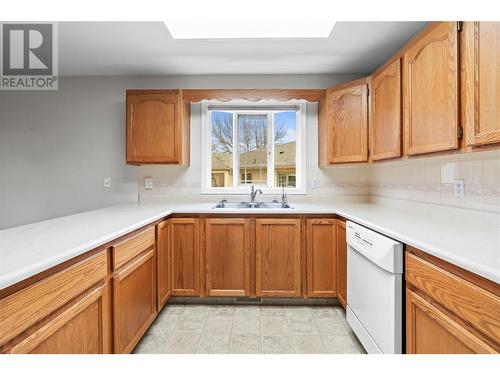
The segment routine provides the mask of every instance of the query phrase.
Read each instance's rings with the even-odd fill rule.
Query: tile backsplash
[[[375,163],[370,166],[370,195],[377,197],[393,198],[405,200],[495,212],[500,212],[500,151],[496,150],[441,156],[437,156],[407,160],[400,160]],[[464,180],[465,193],[463,198],[455,197],[453,181],[457,179]]]
[[[307,196],[295,196],[291,199],[301,201],[316,197],[334,197],[345,199],[356,197],[388,198],[411,202],[427,203],[500,213],[500,150],[469,153],[380,162],[369,164],[358,164],[338,165],[321,169],[314,165],[315,159],[308,165]],[[139,177],[139,192],[142,199],[165,196],[200,196],[200,168],[194,165],[188,168],[157,166],[140,166]],[[457,179],[464,179],[464,198],[455,197],[453,181]],[[152,177],[154,181],[154,190],[144,190],[144,181],[145,177]],[[316,180],[317,189],[311,187],[312,179]],[[212,200],[216,197],[205,197]]]

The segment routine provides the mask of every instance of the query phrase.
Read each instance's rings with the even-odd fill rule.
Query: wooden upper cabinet
[[[171,225],[170,234],[171,288],[171,295],[184,296],[199,296],[200,292],[200,262],[199,239],[199,219],[195,218],[174,218],[169,220]]]
[[[337,259],[337,297],[342,306],[345,308],[347,304],[347,253],[346,232],[346,228],[345,224],[342,220],[336,219],[336,237]]]
[[[170,296],[171,291],[170,282],[170,220],[165,220],[157,225],[156,230],[157,266],[157,305],[159,310],[164,306]]]
[[[368,104],[367,100],[368,86],[365,78],[336,88],[328,89],[326,98],[328,110],[328,133],[325,140],[319,139],[320,142],[327,141],[328,164],[352,162],[363,162],[368,160]]]
[[[335,297],[337,293],[337,286],[336,231],[335,219],[307,219],[307,295],[310,297]]]
[[[231,218],[206,218],[205,225],[206,291],[207,295],[212,296],[250,296],[250,224],[249,219]]]
[[[462,91],[464,96],[464,120],[466,124],[467,136],[467,145],[476,146],[500,143],[500,26],[500,22],[464,22],[462,51],[463,73]]]
[[[405,150],[408,155],[414,155],[454,149],[458,148],[459,96],[458,43],[457,22],[442,22],[432,25],[419,37],[410,43],[403,56]]]
[[[301,294],[301,230],[300,219],[256,219],[256,296],[263,296],[286,297],[299,297]]]
[[[181,90],[127,90],[126,116],[127,126],[127,140],[126,155],[127,163],[134,164],[170,164],[189,165],[189,114],[188,103],[184,103]]]
[[[401,156],[402,133],[402,113],[401,108],[402,104],[401,85],[401,65],[399,57],[373,76],[371,81],[370,100],[369,132],[370,146],[370,160],[380,160],[392,158],[396,158]]]

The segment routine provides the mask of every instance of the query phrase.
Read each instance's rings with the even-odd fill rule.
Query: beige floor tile
[[[236,306],[226,305],[212,305],[209,314],[212,315],[233,315],[235,314]]]
[[[297,354],[321,354],[325,353],[325,349],[324,345],[320,336],[308,336],[305,335],[301,336],[292,336],[292,340]]]
[[[295,352],[291,340],[290,336],[264,336],[262,340],[263,349],[263,353],[268,354],[294,354]]]
[[[261,331],[260,320],[260,316],[235,316],[233,323],[233,333],[248,333],[260,335]]]
[[[288,317],[288,322],[290,329],[291,335],[319,335],[319,333],[315,323],[312,317],[306,316],[295,316],[291,317]]]
[[[318,317],[324,317],[339,316],[337,310],[342,310],[342,308],[336,307],[323,307],[313,306],[315,307],[310,307],[310,310],[313,316]]]
[[[235,315],[244,315],[259,316],[260,314],[260,306],[237,306],[235,310]]]
[[[285,316],[286,312],[285,307],[281,306],[261,306],[260,311],[261,311],[261,315],[270,316]]]
[[[289,335],[289,329],[288,322],[286,317],[276,316],[261,316],[261,323],[262,335],[271,336],[275,335],[276,336],[285,335]]]
[[[346,334],[344,335],[324,336],[322,337],[326,347],[327,352],[333,354],[358,354],[362,353],[362,352],[353,338],[350,335]]]
[[[225,354],[229,352],[229,348],[230,334],[203,334],[200,339],[199,345],[198,346],[197,353],[204,354]]]
[[[205,323],[207,319],[207,316],[201,315],[182,315],[179,320],[175,328],[175,332],[196,332],[201,333],[204,327]]]
[[[147,333],[158,334],[163,334],[168,332],[172,332],[175,328],[181,316],[181,315],[162,312],[156,319]]]
[[[230,348],[230,353],[235,354],[259,354],[262,352],[261,343],[261,335],[245,334],[233,334],[231,339]]]
[[[170,305],[166,304],[168,305],[162,310],[162,313],[177,314],[183,314],[185,309],[185,307],[186,306],[178,304],[180,305],[174,304],[175,305]]]
[[[286,315],[289,316],[310,316],[312,315],[310,310],[309,307],[305,306],[287,306],[286,309]]]
[[[210,305],[185,305],[184,315],[185,314],[205,315],[209,315],[208,314],[210,310]]]
[[[336,317],[315,317],[314,319],[318,328],[320,334],[327,336],[329,335],[346,334],[349,332],[347,327],[340,318]]]
[[[206,324],[204,333],[213,334],[230,334],[232,330],[233,322],[233,316],[208,316]]]
[[[196,353],[197,347],[200,340],[200,333],[180,332],[176,332],[172,334],[168,343],[166,352],[172,354],[192,354]]]
[[[138,354],[163,354],[167,353],[167,344],[170,336],[166,334],[162,335],[156,335],[148,333],[143,337],[134,350],[133,353]]]

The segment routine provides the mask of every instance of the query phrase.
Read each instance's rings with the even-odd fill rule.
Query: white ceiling
[[[59,53],[60,59],[59,74],[67,76],[88,75],[183,75],[206,74],[298,74],[343,73],[371,73],[401,47],[417,32],[424,26],[426,22],[337,22],[329,38],[319,39],[251,39],[199,40],[174,40],[163,22],[60,22],[59,27]]]

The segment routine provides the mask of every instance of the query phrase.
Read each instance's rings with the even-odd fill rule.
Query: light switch
[[[144,179],[144,189],[149,190],[153,189],[153,179],[151,177],[147,177],[145,178]]]

